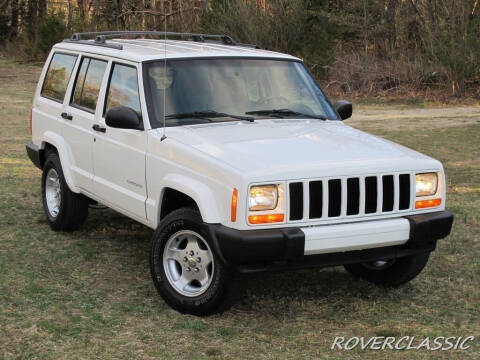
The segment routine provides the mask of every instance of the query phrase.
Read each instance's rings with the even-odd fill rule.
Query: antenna
[[[166,48],[167,42],[167,19],[166,2],[164,2],[164,75],[164,80],[166,84],[167,69],[166,66],[166,58],[167,52]],[[167,89],[165,85],[164,87],[163,94],[163,132],[162,136],[160,140],[162,141],[166,139],[166,93]]]

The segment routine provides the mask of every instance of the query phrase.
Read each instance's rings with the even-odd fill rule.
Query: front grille
[[[301,220],[303,217],[303,185],[300,181],[295,183],[290,183],[289,187],[290,195],[290,220]]]
[[[388,212],[393,210],[394,204],[394,182],[393,175],[386,175],[382,177],[383,189],[383,200],[382,211],[384,212]]]
[[[360,187],[358,178],[348,178],[347,181],[347,215],[355,215],[359,214],[360,194]]]
[[[336,217],[340,216],[341,212],[341,204],[342,200],[341,196],[342,188],[340,179],[334,179],[328,181],[329,198],[328,207],[328,217]]]
[[[365,212],[366,214],[375,213],[377,210],[377,177],[370,176],[365,178]]]
[[[309,213],[309,217],[312,219],[321,218],[323,209],[323,181],[310,181],[309,184],[309,189],[310,199],[313,198],[317,200],[313,204],[310,200]]]
[[[289,184],[289,198],[290,202],[289,217],[290,221],[304,221],[344,217],[351,217],[369,215],[379,215],[408,210],[411,208],[411,200],[412,178],[411,174],[384,174],[372,176],[370,175],[364,176],[298,181]],[[308,204],[304,204],[304,200],[308,200]]]
[[[399,206],[399,210],[405,210],[410,208],[410,197],[411,199],[410,190],[410,175],[408,174],[403,174],[399,176],[400,194]]]

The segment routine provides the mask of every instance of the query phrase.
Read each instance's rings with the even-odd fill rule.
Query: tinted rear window
[[[56,100],[63,101],[69,81],[77,56],[57,53],[55,53],[50,63],[44,82],[41,95]]]
[[[107,62],[105,61],[87,58],[83,58],[81,66],[77,76],[74,93],[72,101],[72,104],[94,111],[97,104],[100,88],[106,68]]]

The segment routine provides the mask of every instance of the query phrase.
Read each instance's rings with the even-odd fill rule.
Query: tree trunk
[[[13,38],[17,36],[18,32],[18,23],[19,7],[18,0],[12,0],[11,17],[11,29],[12,29],[11,33],[11,37]]]
[[[84,0],[77,0],[77,5],[80,13],[80,17],[81,19],[85,19],[85,5]]]
[[[29,39],[34,39],[36,36],[36,31],[38,23],[38,1],[40,0],[28,0],[26,25],[27,29]]]
[[[38,0],[38,18],[41,19],[42,19],[46,12],[47,8],[47,0]]]
[[[73,11],[73,7],[72,0],[68,0],[68,7],[67,24],[67,28],[70,33],[72,30],[72,25]]]

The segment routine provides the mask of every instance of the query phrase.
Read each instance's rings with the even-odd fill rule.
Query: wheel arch
[[[204,222],[211,223],[220,223],[221,221],[215,198],[214,193],[208,186],[198,181],[179,174],[170,174],[164,180],[164,185],[160,193],[160,198],[158,202],[157,221],[159,222],[172,211],[182,207],[194,206],[198,209]]]
[[[178,209],[185,207],[191,207],[195,208],[199,211],[198,205],[194,199],[190,196],[171,187],[167,187],[163,189],[162,196],[160,204],[160,215],[159,219],[160,221],[172,212]]]
[[[46,159],[46,155],[48,151],[56,151],[59,157],[62,168],[63,173],[68,186],[72,192],[76,193],[80,193],[80,190],[75,186],[72,175],[70,170],[71,166],[71,157],[69,154],[69,148],[67,144],[63,138],[59,134],[48,131],[44,133],[41,141],[40,148],[40,159],[42,167]]]

